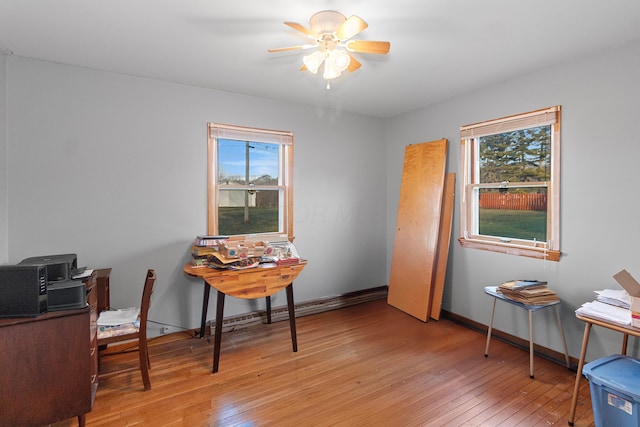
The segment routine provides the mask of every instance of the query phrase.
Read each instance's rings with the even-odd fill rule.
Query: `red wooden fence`
[[[545,211],[547,208],[547,194],[541,193],[516,194],[510,193],[480,193],[480,208],[495,209],[528,210]]]

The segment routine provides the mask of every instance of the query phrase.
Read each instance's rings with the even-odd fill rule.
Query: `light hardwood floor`
[[[535,379],[529,379],[528,352],[497,340],[492,340],[489,357],[483,357],[486,335],[446,319],[424,323],[390,306],[382,299],[297,319],[299,352],[292,353],[288,321],[256,325],[223,333],[219,373],[212,374],[212,339],[196,339],[188,331],[154,339],[150,346],[152,390],[144,392],[139,372],[127,373],[101,380],[92,412],[87,415],[87,426],[454,426],[566,426],[576,373],[545,358],[535,357]],[[582,380],[575,426],[594,426],[588,381]],[[135,362],[135,352],[103,357],[102,368],[106,370]],[[77,421],[69,420],[55,426],[75,426]]]

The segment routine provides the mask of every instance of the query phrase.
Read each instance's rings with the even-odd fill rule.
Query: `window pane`
[[[218,223],[219,235],[235,235],[283,232],[280,228],[279,211],[280,199],[278,190],[219,190]]]
[[[546,242],[547,237],[547,188],[515,188],[485,189],[479,189],[478,230],[480,235],[529,240],[535,240],[539,242]]]
[[[279,158],[279,144],[246,141],[242,141],[223,139],[218,139],[218,182],[223,183],[251,184],[260,185],[278,185]]]
[[[208,215],[207,232],[212,235],[247,236],[272,241],[287,239],[293,242],[293,134],[290,132],[208,123]]]
[[[551,142],[551,126],[543,126],[534,128],[487,136],[479,138],[479,183],[517,182],[537,182],[550,181]]]

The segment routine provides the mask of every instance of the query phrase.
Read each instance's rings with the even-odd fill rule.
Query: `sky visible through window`
[[[273,178],[278,177],[278,154],[279,144],[248,141],[243,141],[223,139],[218,139],[218,161],[220,177],[230,177],[245,176],[246,172],[247,148],[249,159],[249,174],[251,180],[263,176],[267,175]]]

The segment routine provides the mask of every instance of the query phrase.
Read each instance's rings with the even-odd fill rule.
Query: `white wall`
[[[449,141],[448,171],[460,173],[459,127],[463,125],[556,105],[562,105],[561,236],[562,259],[556,263],[460,247],[458,241],[460,226],[459,202],[460,186],[457,181],[454,226],[443,305],[444,309],[484,324],[488,324],[491,298],[484,295],[483,287],[516,278],[546,279],[562,299],[562,318],[571,356],[579,356],[584,324],[575,318],[573,311],[583,303],[595,299],[594,291],[607,288],[621,289],[611,276],[625,267],[640,280],[640,259],[637,246],[640,236],[638,221],[640,202],[638,163],[640,156],[640,138],[637,127],[640,110],[640,42],[589,57],[571,60],[552,68],[546,69],[389,120],[387,134],[388,175],[387,244],[387,259],[390,266],[404,145],[447,137]],[[526,313],[506,304],[497,304],[495,327],[526,339],[528,335]],[[590,360],[620,350],[621,335],[594,327],[587,356]],[[537,322],[534,335],[540,344],[562,352],[562,346],[551,311],[536,313]],[[633,351],[638,354],[638,344],[633,344]],[[479,356],[484,349],[477,349]]]
[[[216,91],[8,56],[7,84],[8,88],[9,263],[16,263],[26,257],[60,253],[77,253],[79,264],[94,268],[111,267],[111,300],[114,307],[138,306],[146,268],[156,268],[158,278],[150,318],[157,322],[189,328],[199,326],[202,296],[202,281],[184,276],[181,268],[190,258],[190,247],[196,235],[206,233],[207,122],[212,122],[293,131],[295,140],[294,181],[296,247],[310,262],[296,282],[295,297],[298,302],[386,285],[385,252],[385,175],[384,122],[372,118]],[[264,301],[230,299],[226,303],[225,316],[263,308]],[[286,305],[284,293],[276,294],[273,306]],[[211,298],[209,319],[215,316],[215,298]],[[332,96],[322,91],[318,96]]]
[[[635,44],[574,60],[385,121],[323,109],[11,57],[7,57],[7,148],[9,161],[0,161],[0,172],[8,164],[8,263],[17,262],[28,256],[69,252],[78,253],[80,264],[95,267],[112,267],[112,300],[115,306],[137,306],[145,268],[156,268],[159,278],[151,315],[153,321],[193,328],[199,324],[202,284],[183,275],[181,266],[189,260],[189,247],[194,236],[206,231],[206,125],[208,121],[293,131],[295,135],[295,177],[296,245],[310,263],[295,284],[298,302],[387,284],[389,274],[404,149],[406,145],[447,137],[450,142],[448,170],[456,173],[459,168],[459,126],[554,105],[562,105],[562,260],[557,263],[463,248],[456,241],[459,231],[458,197],[443,308],[486,325],[491,301],[481,289],[519,276],[547,279],[562,298],[562,316],[571,356],[578,356],[584,325],[573,316],[575,308],[594,298],[594,290],[617,286],[611,276],[624,267],[640,278],[635,242],[640,241],[637,223],[639,195],[636,186],[640,146],[635,124],[640,114],[640,44]],[[496,328],[527,338],[527,319],[524,313],[504,304],[497,306]],[[619,350],[619,334],[594,328],[587,358],[591,359]],[[536,313],[536,342],[561,352],[561,348],[551,313]],[[233,315],[262,307],[262,301],[228,300],[226,314]],[[284,295],[277,295],[274,305],[284,305]],[[215,305],[210,303],[209,318],[214,317]],[[632,342],[631,350],[638,354],[638,345]],[[4,209],[0,203],[0,231]]]
[[[8,235],[8,196],[7,191],[8,187],[7,162],[7,128],[6,117],[7,113],[6,92],[6,55],[0,51],[0,264],[4,264],[8,262],[8,252],[9,248]]]

